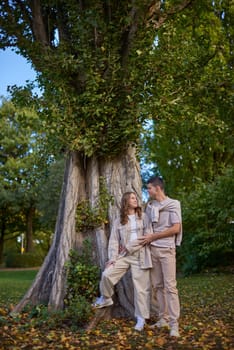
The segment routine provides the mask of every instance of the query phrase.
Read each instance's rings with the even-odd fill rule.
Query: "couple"
[[[109,242],[108,252],[109,260],[107,263],[100,282],[100,287],[101,297],[97,299],[94,305],[96,308],[100,308],[112,305],[113,301],[111,297],[114,293],[114,287],[130,267],[134,288],[134,298],[135,314],[137,321],[134,329],[140,331],[144,328],[145,322],[150,316],[151,283],[156,290],[159,307],[159,320],[154,326],[159,328],[164,327],[170,327],[170,336],[179,337],[178,322],[180,308],[177,288],[176,287],[176,255],[175,246],[180,245],[182,236],[182,228],[180,203],[176,200],[171,199],[165,195],[163,180],[159,177],[151,177],[147,183],[148,195],[153,199],[147,204],[146,213],[142,213],[141,209],[138,204],[137,198],[135,192],[126,192],[122,198],[120,213],[120,218],[114,222]]]

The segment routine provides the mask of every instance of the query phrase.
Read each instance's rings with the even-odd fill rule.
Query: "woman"
[[[101,297],[97,299],[94,305],[96,308],[100,308],[112,305],[113,301],[111,297],[114,293],[114,287],[130,268],[134,289],[134,297],[135,315],[137,322],[134,329],[140,331],[144,328],[145,323],[145,319],[149,318],[150,314],[150,269],[152,265],[149,247],[140,245],[137,238],[152,231],[147,215],[143,213],[138,203],[137,197],[134,192],[125,192],[122,198],[119,218],[115,220],[111,232],[108,249],[108,255],[109,259],[107,263],[101,279],[100,286]]]

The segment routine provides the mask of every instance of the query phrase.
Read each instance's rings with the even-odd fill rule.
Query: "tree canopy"
[[[145,82],[150,78],[152,62],[150,53],[157,29],[167,20],[191,4],[193,0],[173,1],[152,1],[138,0],[133,2],[123,1],[114,2],[110,1],[74,1],[3,1],[0,6],[0,36],[1,48],[8,46],[15,47],[33,64],[38,73],[39,79],[45,90],[46,104],[45,109],[47,122],[51,133],[55,133],[60,143],[67,148],[81,151],[90,156],[95,153],[102,155],[118,154],[130,142],[138,142],[144,116],[139,108],[139,103],[143,103],[147,96],[144,92]]]

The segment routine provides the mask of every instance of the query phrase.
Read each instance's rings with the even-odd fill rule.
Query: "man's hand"
[[[144,245],[143,246],[147,244],[150,244],[154,239],[154,235],[152,234],[148,234],[143,236],[142,236],[138,238],[140,244]]]

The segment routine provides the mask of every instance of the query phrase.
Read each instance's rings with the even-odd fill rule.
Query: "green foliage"
[[[76,212],[76,229],[79,231],[85,231],[89,229],[95,228],[107,223],[108,211],[109,202],[113,203],[113,197],[108,193],[106,188],[104,179],[101,176],[99,180],[100,182],[100,186],[98,202],[97,202],[95,207],[91,207],[89,201],[82,201],[78,204]]]
[[[69,286],[70,286],[71,280],[70,278],[72,278],[72,286],[69,290],[69,293],[74,293],[74,295],[78,292],[80,295],[85,296],[87,300],[91,301],[97,293],[97,285],[99,274],[99,268],[96,266],[92,266],[84,265],[78,262],[75,266],[73,271],[71,272],[70,273],[68,281]]]
[[[43,257],[40,255],[33,253],[26,253],[22,254],[18,253],[8,253],[8,254],[5,259],[5,263],[6,267],[11,268],[16,268],[14,267],[21,268],[26,268],[33,267],[37,267],[41,265],[43,261]]]
[[[29,312],[29,317],[31,320],[31,324],[35,327],[40,327],[44,325],[50,328],[57,328],[62,327],[65,325],[69,326],[74,332],[79,328],[84,327],[87,322],[92,314],[92,309],[91,304],[87,301],[85,297],[81,296],[76,296],[64,310],[48,310],[47,306],[42,304],[31,307],[29,310],[25,309],[24,312]]]
[[[99,267],[93,264],[92,259],[92,250],[91,243],[86,239],[83,244],[83,250],[81,253],[76,251],[71,251],[69,255],[70,259],[66,264],[67,274],[67,291],[66,295],[65,302],[68,306],[75,301],[77,297],[84,297],[88,302],[92,302],[92,301],[98,293],[98,289],[100,276],[100,271]]]
[[[54,228],[59,201],[59,197],[63,173],[64,161],[60,155],[58,158],[58,152],[52,156],[49,152],[47,144],[47,136],[37,111],[31,100],[32,96],[30,91],[16,89],[11,101],[3,100],[0,109],[0,137],[1,141],[0,152],[0,210],[1,238],[4,243],[10,240],[14,241],[21,233],[26,234],[26,239],[29,237],[27,232],[29,215],[31,214],[32,231],[33,235],[32,240],[40,240],[41,247],[45,247],[44,253],[48,251],[48,245],[47,243]],[[48,196],[48,187],[51,194],[51,196]],[[39,235],[34,234],[37,231]]]
[[[215,181],[209,184],[202,184],[199,189],[182,199],[183,223],[184,236],[183,240],[183,244],[179,252],[179,260],[182,265],[182,269],[185,273],[196,272],[208,267],[231,265],[233,262],[234,244],[233,240],[234,230],[233,217],[234,219],[234,205],[233,201],[234,183],[234,167],[228,167],[222,176],[217,177]]]
[[[39,174],[42,157],[42,145],[44,137],[42,130],[40,128],[40,120],[35,110],[31,108],[20,107],[11,102],[4,102],[0,108],[0,136],[1,140],[0,159],[0,180],[4,189],[7,190],[11,189],[17,196],[24,195],[29,202],[37,184],[36,178]]]
[[[229,164],[233,164],[233,102],[233,42],[229,40],[234,34],[233,29],[234,7],[230,6],[228,1],[195,1],[192,6],[188,7],[183,13],[165,24],[157,33],[157,42],[151,54],[155,57],[154,66],[154,73],[148,83],[152,88],[149,106],[145,106],[149,117],[153,122],[153,132],[145,131],[146,148],[145,159],[155,164],[155,171],[159,169],[161,174],[168,182],[167,188],[170,195],[178,195],[181,190],[187,192],[193,190],[202,182],[213,181]]]
[[[31,3],[9,3],[0,5],[1,27],[0,35],[2,39],[0,47],[18,45],[18,50],[33,63],[38,73],[38,80],[44,91],[43,99],[38,109],[45,124],[45,128],[50,132],[50,138],[62,147],[83,152],[87,156],[96,155],[108,157],[120,154],[129,142],[138,142],[141,129],[142,114],[139,109],[139,102],[144,103],[147,97],[142,94],[146,80],[150,75],[149,52],[155,37],[155,30],[146,24],[149,13],[149,7],[147,2],[135,1],[134,5],[122,0],[121,5],[117,3],[108,3],[100,1],[90,2],[83,6],[80,2],[70,1],[63,1],[54,5],[47,1],[38,4],[38,10],[42,17],[38,22],[37,13]],[[8,13],[11,14],[12,21],[9,26]],[[174,2],[170,3],[169,8],[174,6]],[[42,29],[37,25],[40,21]],[[45,38],[40,35],[43,31]]]
[[[72,323],[73,327],[84,327],[85,323],[86,325],[88,321],[89,320],[93,313],[92,307],[90,302],[89,301],[86,297],[81,295],[76,295],[78,296],[74,297],[67,307],[65,308],[64,315],[64,320],[68,320]]]
[[[67,261],[65,266],[67,271],[67,289],[65,298],[64,302],[65,304],[65,308],[64,312],[63,319],[69,319],[73,326],[83,326],[88,320],[92,313],[92,308],[91,303],[95,297],[98,293],[98,289],[100,276],[100,268],[93,264],[92,259],[92,248],[91,243],[88,239],[83,242],[83,248],[82,253],[71,249],[69,256],[69,261]]]

